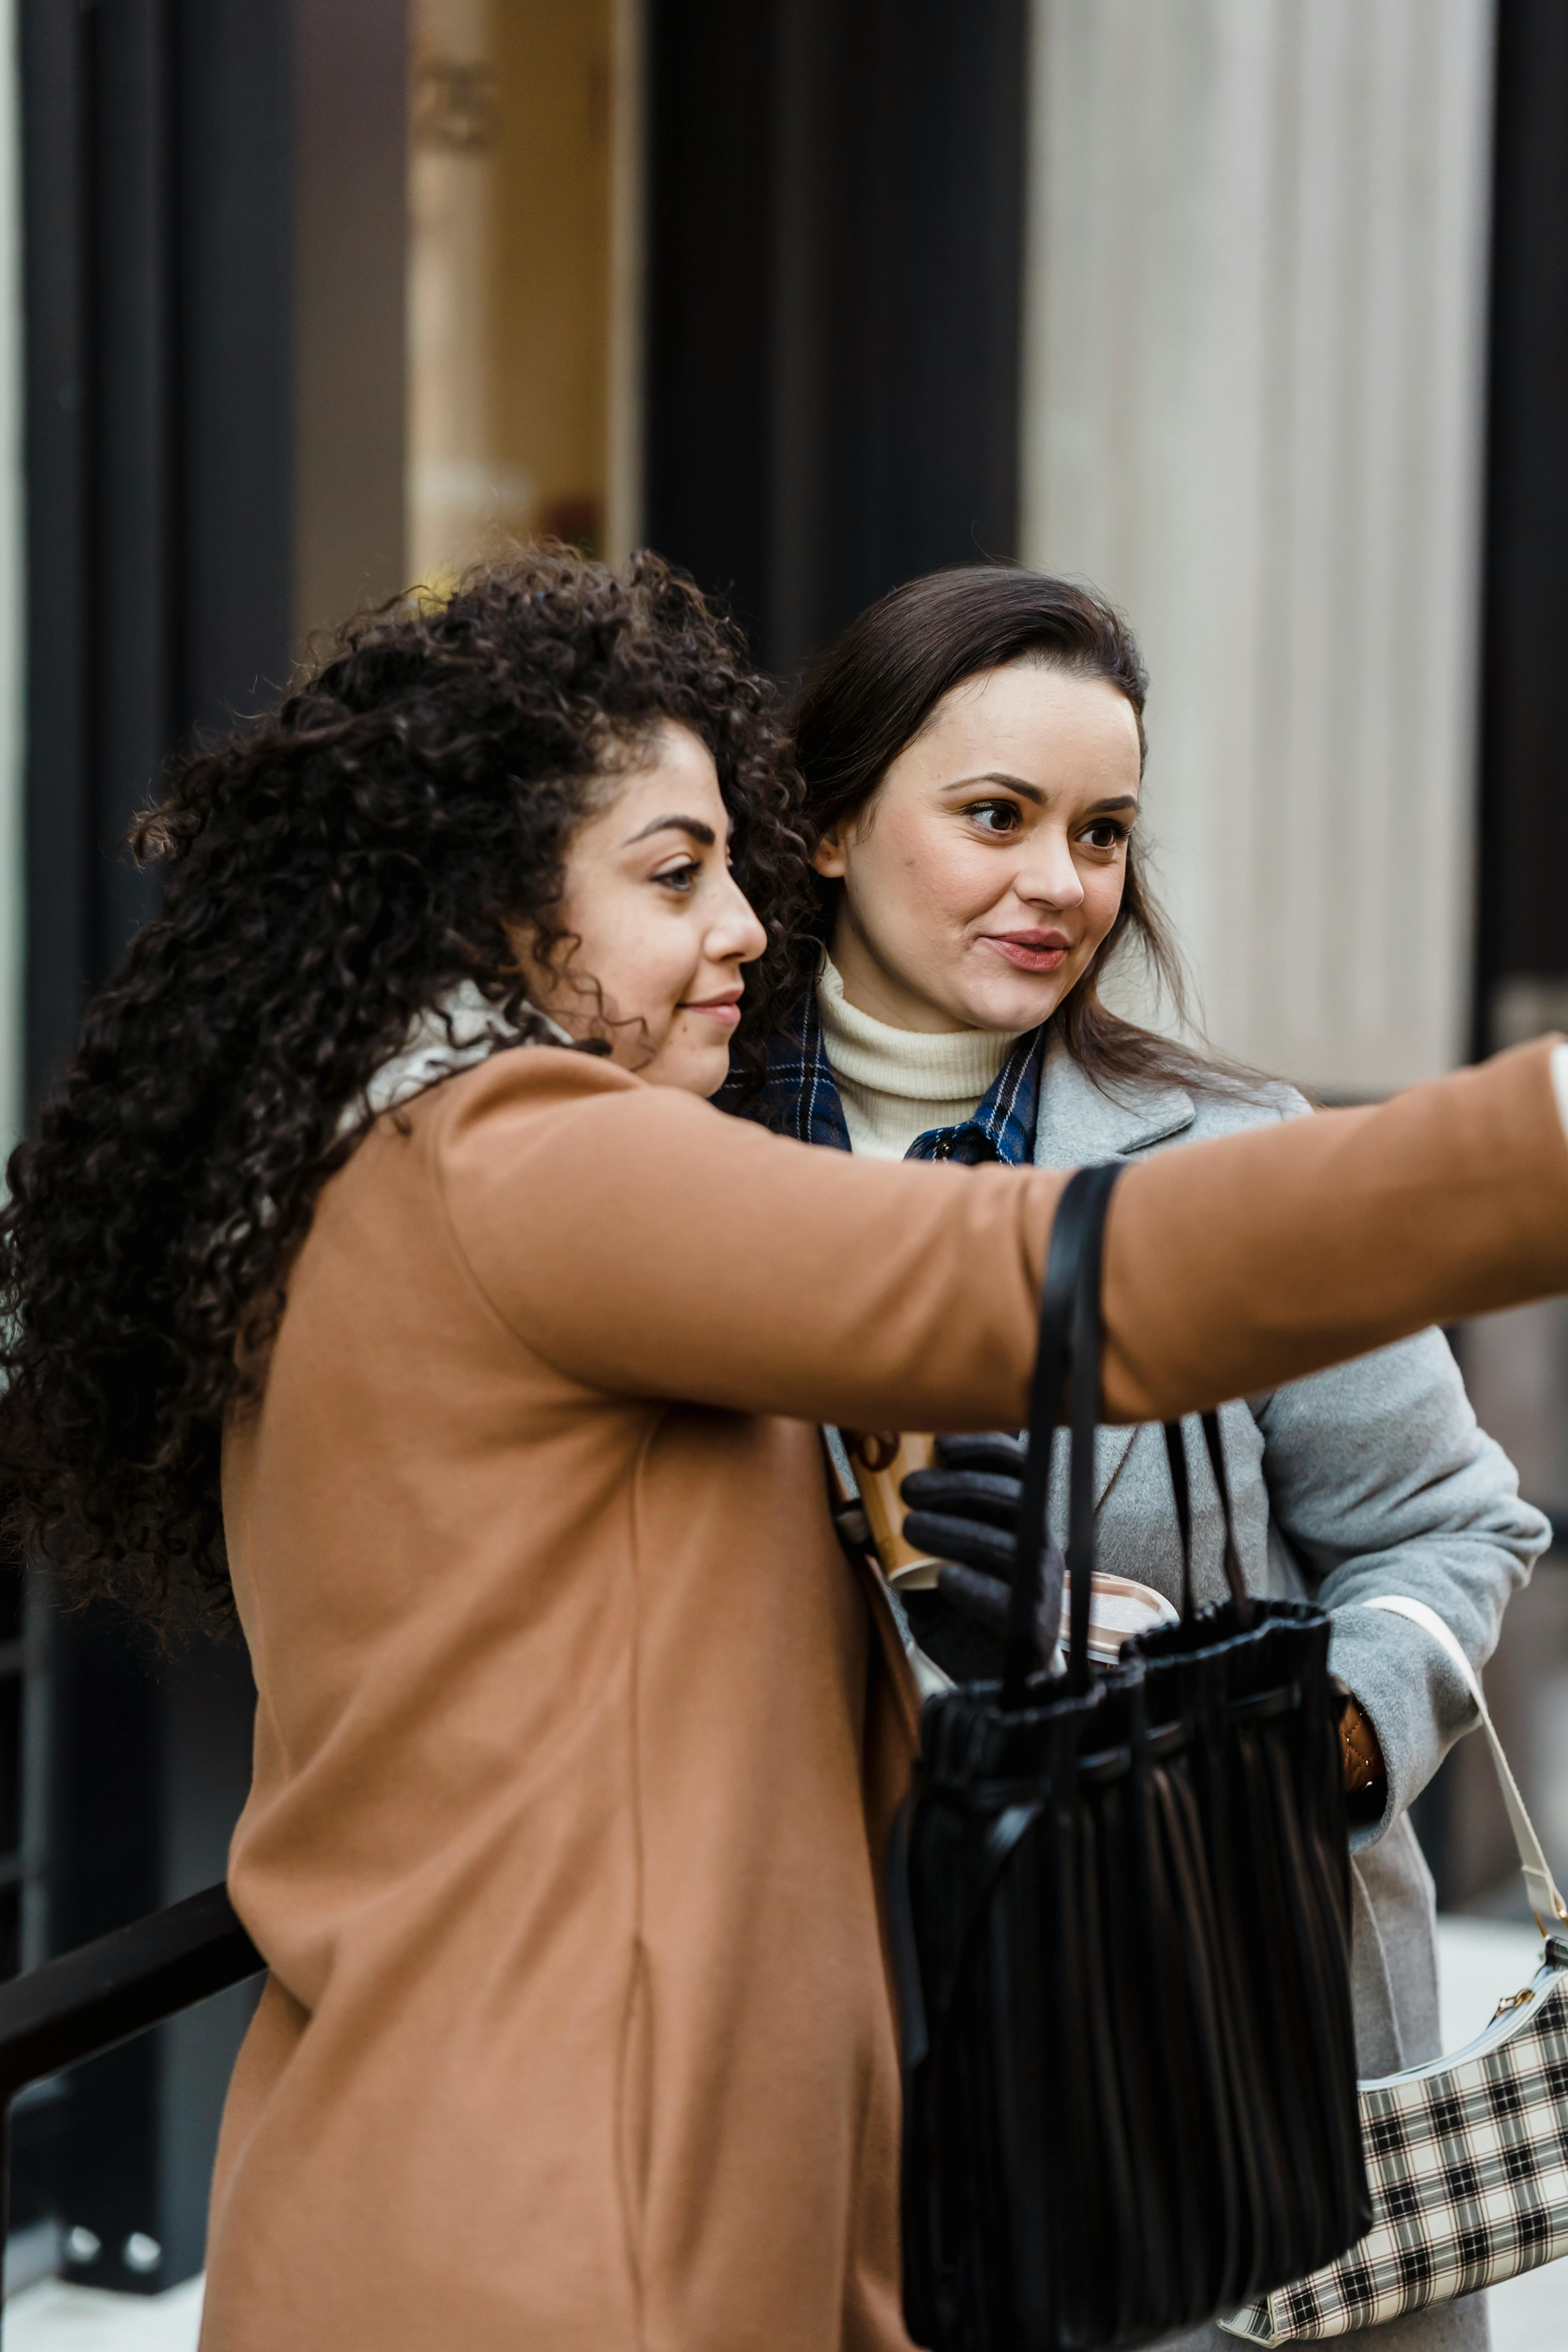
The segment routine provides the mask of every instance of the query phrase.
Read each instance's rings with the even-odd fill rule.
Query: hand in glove
[[[903,1533],[912,1547],[946,1563],[938,1571],[938,1592],[949,1604],[990,1636],[987,1664],[971,1667],[957,1679],[994,1677],[1000,1673],[1010,1602],[1025,1452],[1024,1441],[1002,1432],[936,1437],[934,1467],[910,1474],[900,1486],[907,1509]],[[1346,1795],[1364,1801],[1364,1819],[1375,1819],[1383,1807],[1384,1766],[1374,1729],[1348,1692],[1341,1728]],[[1054,1544],[1047,1545],[1047,1599],[1037,1612],[1037,1634],[1042,1655],[1050,1660],[1059,1640],[1063,1564]],[[910,1597],[931,1603],[931,1594]]]
[[[938,1591],[955,1609],[993,1638],[991,1674],[999,1671],[1010,1603],[1026,1448],[1022,1438],[1004,1433],[936,1436],[933,1466],[912,1474],[901,1482],[900,1493],[907,1507],[903,1534],[913,1547],[944,1563],[938,1572]],[[1049,1663],[1057,1651],[1060,1622],[1063,1565],[1054,1545],[1048,1545],[1045,1600],[1037,1613],[1037,1633],[1042,1657]]]

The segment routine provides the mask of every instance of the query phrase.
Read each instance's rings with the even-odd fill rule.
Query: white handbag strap
[[[1487,1707],[1479,1678],[1450,1627],[1426,1604],[1407,1595],[1375,1596],[1359,1605],[1404,1617],[1425,1631],[1442,1648],[1462,1677],[1475,1703],[1493,1759],[1533,1915],[1543,1937],[1553,1934],[1568,1921],[1568,1908],[1556,1885]]]

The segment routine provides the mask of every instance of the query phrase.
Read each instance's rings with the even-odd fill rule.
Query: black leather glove
[[[983,1635],[985,1664],[969,1667],[960,1679],[1000,1675],[1009,1609],[1026,1448],[1020,1437],[1001,1432],[937,1436],[932,1467],[910,1474],[900,1486],[907,1511],[903,1532],[910,1546],[941,1560],[936,1594],[906,1595],[916,1638],[928,1647],[911,1605],[939,1598],[973,1628],[968,1649],[973,1655],[974,1634]],[[1043,1659],[1055,1652],[1059,1624],[1036,1625]]]

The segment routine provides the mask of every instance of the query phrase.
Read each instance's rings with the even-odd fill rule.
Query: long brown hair
[[[800,822],[810,845],[869,802],[898,755],[915,739],[944,696],[973,677],[1021,659],[1036,659],[1079,677],[1104,679],[1126,698],[1137,719],[1141,761],[1146,751],[1142,717],[1148,679],[1132,631],[1110,603],[1077,583],[1011,565],[988,563],[946,569],[900,585],[861,614],[829,648],[805,683],[795,710],[795,751],[805,786]],[[1110,932],[1056,1014],[1068,1051],[1103,1092],[1131,1082],[1172,1079],[1215,1091],[1252,1090],[1255,1076],[1205,1056],[1116,1015],[1100,1001],[1100,983],[1111,960],[1132,945],[1141,950],[1151,975],[1184,1024],[1189,1016],[1184,969],[1164,918],[1149,893],[1130,840],[1121,908]],[[820,919],[811,940],[795,939],[779,951],[794,960],[784,993],[794,1003],[815,982],[822,949],[830,940],[839,884],[819,878]]]

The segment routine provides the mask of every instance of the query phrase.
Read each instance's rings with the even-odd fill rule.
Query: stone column
[[[0,1157],[8,1155],[23,1117],[25,854],[23,802],[25,568],[23,521],[23,332],[20,273],[21,251],[19,124],[15,6],[0,5]]]
[[[1334,1094],[1373,1094],[1437,1071],[1463,1055],[1470,1013],[1473,770],[1492,28],[1491,0],[1035,0],[1023,445],[1023,552],[1032,564],[1089,577],[1126,606],[1152,671],[1147,818],[1155,878],[1192,964],[1209,1034],[1229,1052]]]

